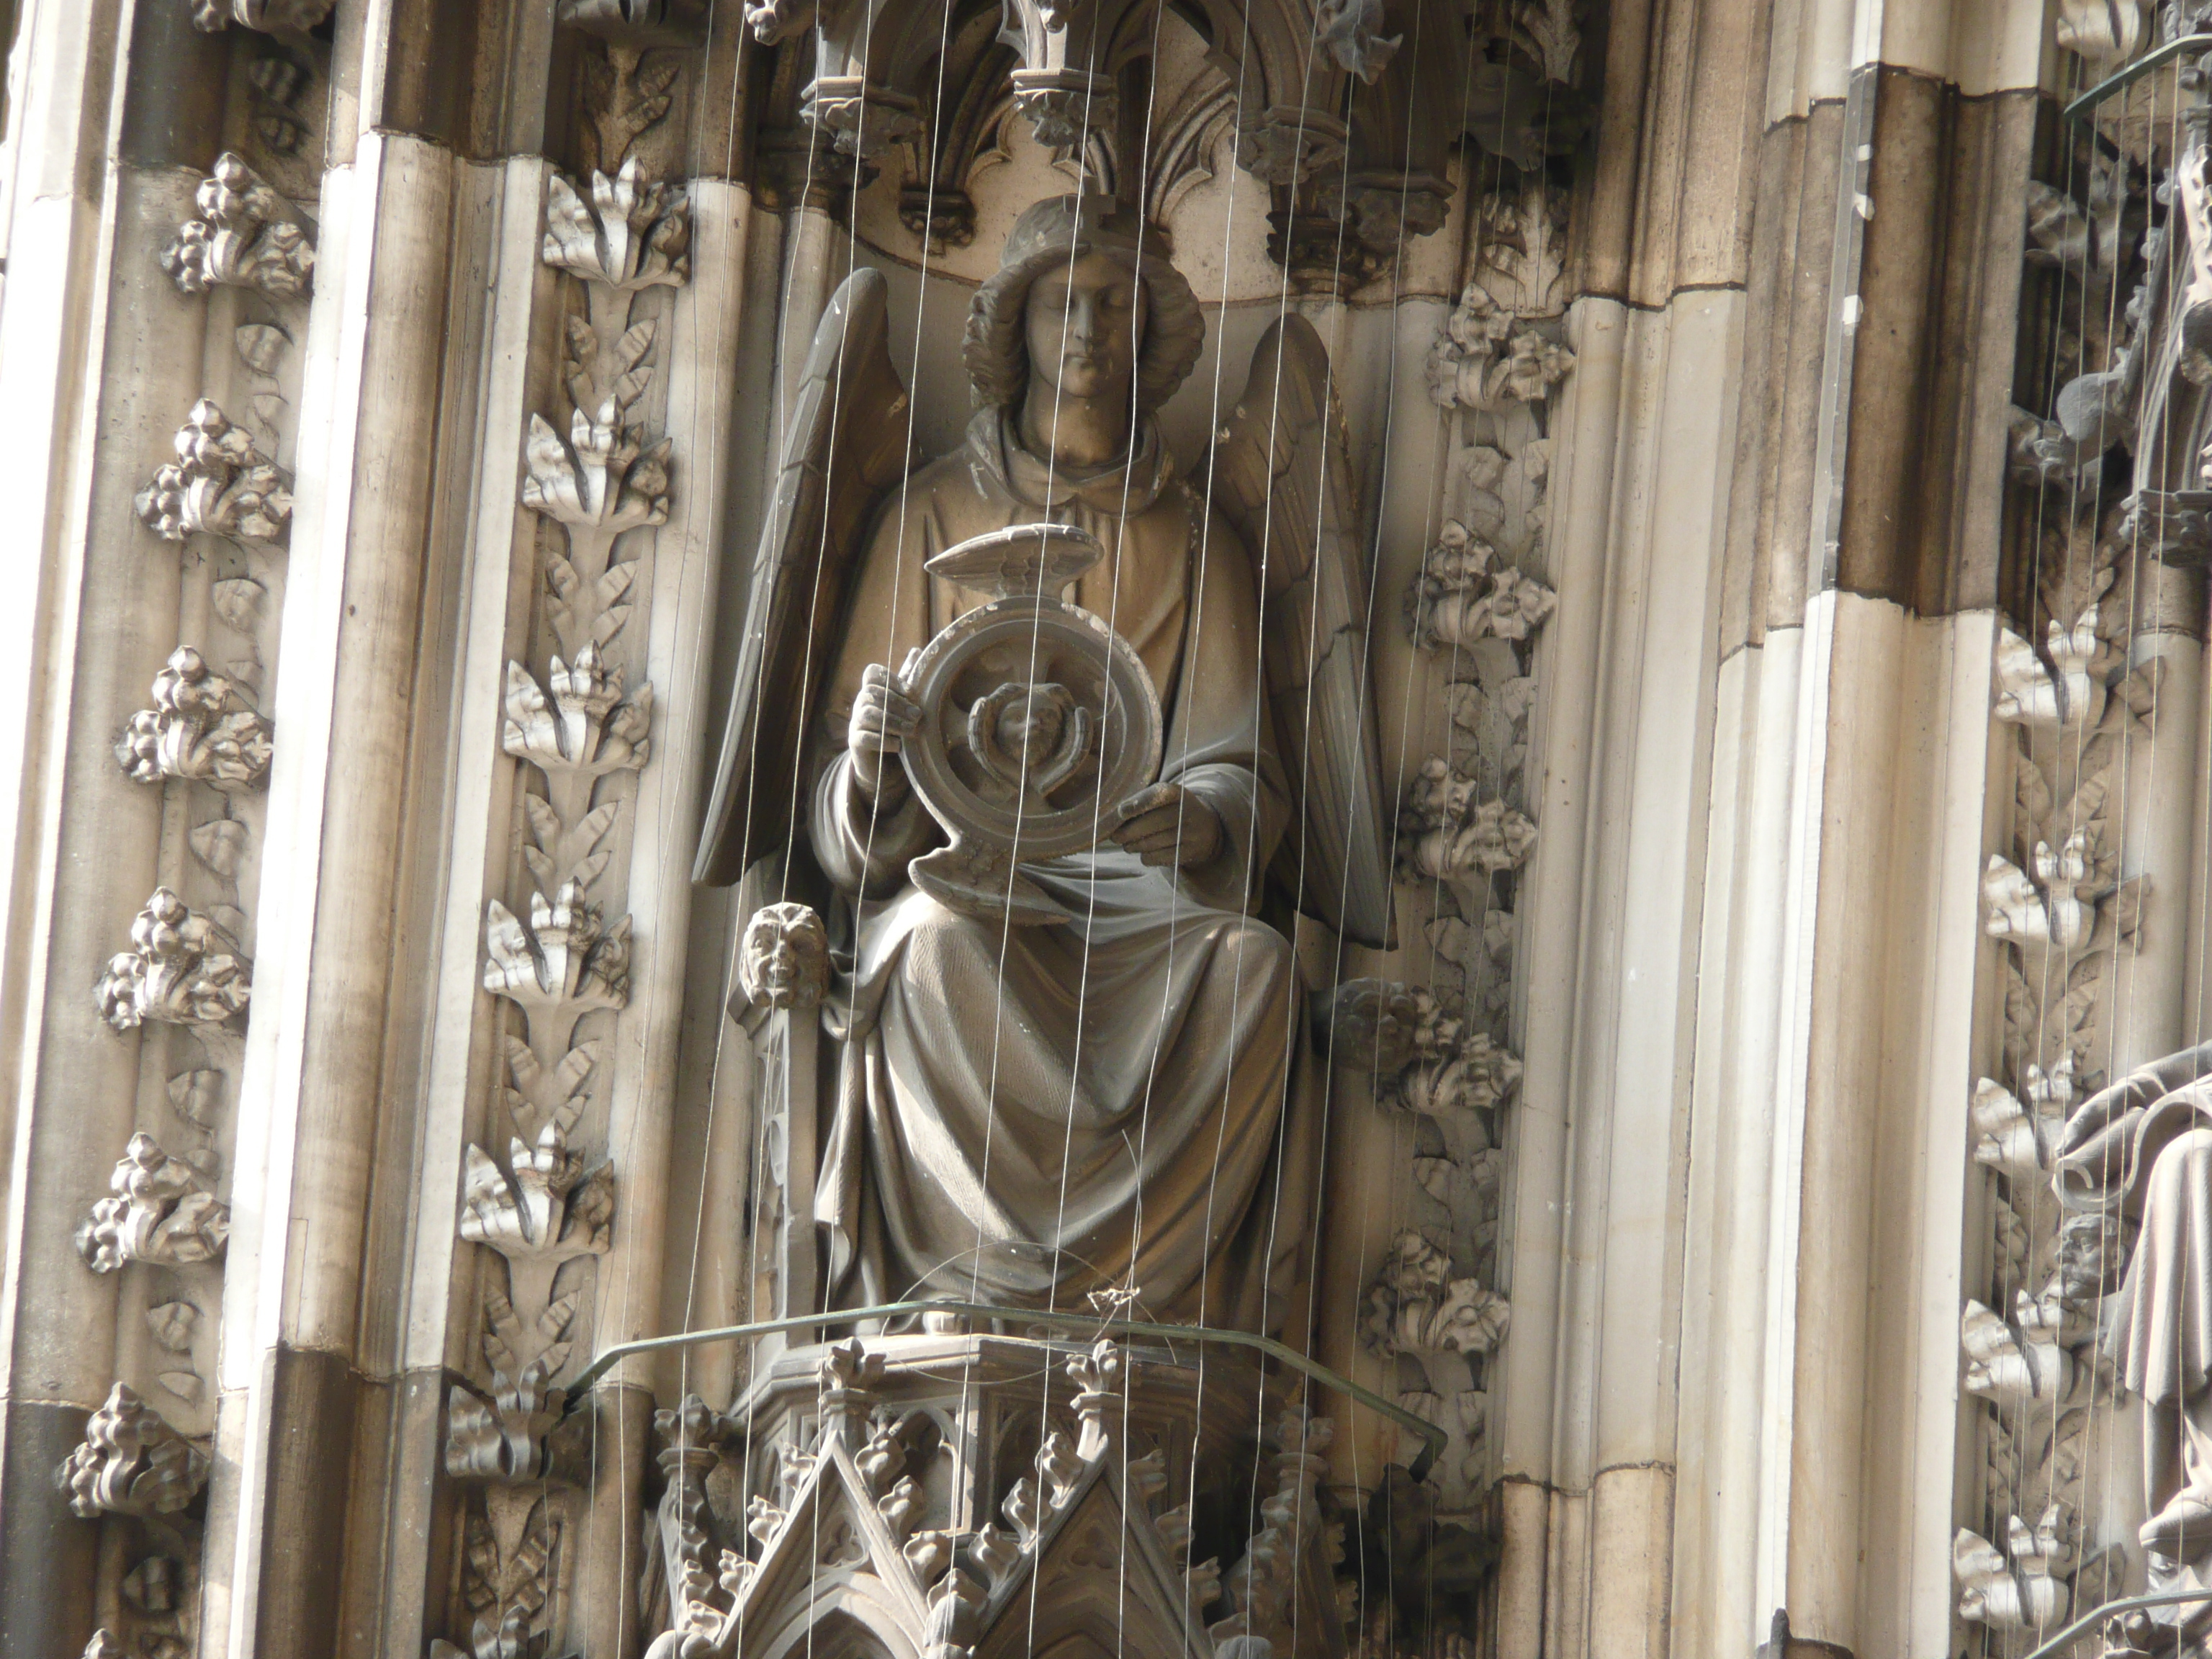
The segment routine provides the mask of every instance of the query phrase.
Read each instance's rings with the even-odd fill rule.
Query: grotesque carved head
[[[1188,283],[1170,261],[1164,230],[1139,224],[1109,196],[1064,196],[1036,204],[1022,216],[1006,241],[1000,270],[977,290],[967,327],[963,355],[979,401],[991,406],[1018,405],[1029,385],[1032,346],[1042,337],[1060,357],[1045,376],[1079,397],[1099,395],[1087,382],[1117,366],[1110,359],[1135,339],[1133,392],[1139,409],[1150,411],[1165,402],[1194,367],[1204,339],[1204,321]],[[1058,286],[1039,295],[1040,319],[1032,329],[1031,291],[1048,277]],[[1085,312],[1096,313],[1081,343],[1072,323]]]
[[[819,1002],[828,983],[828,945],[825,929],[817,912],[802,903],[785,902],[765,906],[752,916],[743,936],[739,961],[739,985],[751,1005],[781,1009],[812,1007]]]

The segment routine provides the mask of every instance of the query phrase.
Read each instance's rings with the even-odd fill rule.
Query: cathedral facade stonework
[[[0,894],[0,1659],[2060,1659],[2212,1656],[2212,9],[2182,0],[0,0],[0,399],[19,484],[14,603],[0,609],[0,769],[15,803]]]

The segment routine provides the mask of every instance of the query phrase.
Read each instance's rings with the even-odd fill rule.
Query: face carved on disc
[[[986,773],[1011,789],[1034,798],[1046,797],[1068,780],[1091,757],[1097,725],[1091,712],[1068,687],[1051,681],[1029,685],[1007,681],[983,696],[968,710],[968,748]]]

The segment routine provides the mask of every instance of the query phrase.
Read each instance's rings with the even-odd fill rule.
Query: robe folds
[[[865,552],[825,703],[810,825],[815,855],[850,912],[824,1021],[840,1049],[816,1193],[834,1306],[928,1297],[1080,1311],[1090,1289],[1135,1286],[1142,1317],[1275,1330],[1308,1249],[1319,1115],[1300,977],[1290,944],[1248,911],[1291,806],[1263,696],[1256,575],[1238,539],[1176,472],[1150,421],[1125,461],[1085,475],[1049,466],[1018,447],[1001,411],[981,412],[963,445],[890,492]],[[923,562],[960,541],[1016,524],[1073,523],[1097,534],[1108,554],[1067,597],[1107,620],[1139,654],[1160,695],[1166,734],[1160,775],[1212,806],[1226,831],[1219,854],[1196,868],[1154,869],[1103,840],[1094,851],[1021,866],[1076,920],[1063,927],[1018,927],[956,915],[910,884],[908,863],[946,838],[909,789],[872,803],[855,785],[843,736],[864,669],[891,666],[985,598],[927,575]]]

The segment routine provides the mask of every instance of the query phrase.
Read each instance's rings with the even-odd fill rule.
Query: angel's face
[[[1142,282],[1123,264],[1103,254],[1090,252],[1064,265],[1047,270],[1030,288],[1025,309],[1025,341],[1033,380],[1072,398],[1093,399],[1125,394],[1133,380],[1139,345],[1145,330],[1146,300]]]

